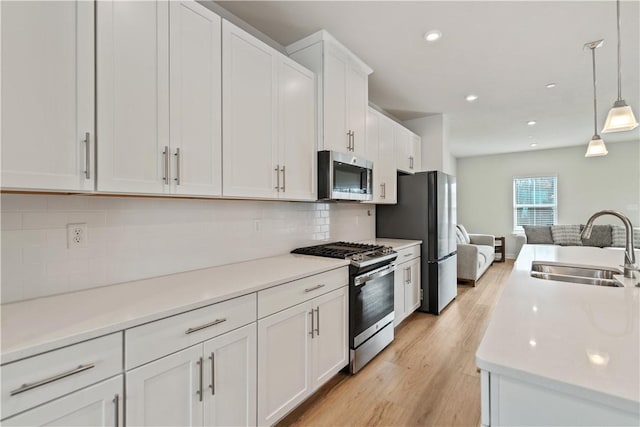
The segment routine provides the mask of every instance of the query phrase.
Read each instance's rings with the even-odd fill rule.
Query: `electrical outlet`
[[[87,227],[86,223],[78,223],[74,224],[67,224],[67,246],[69,249],[74,248],[82,248],[87,247],[88,239]]]
[[[257,219],[255,219],[254,222],[254,232],[259,233],[260,233],[262,229],[261,220]]]

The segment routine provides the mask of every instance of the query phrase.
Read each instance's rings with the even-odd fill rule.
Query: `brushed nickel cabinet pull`
[[[90,178],[91,180],[91,170],[90,172],[91,164],[91,144],[90,133],[86,131],[85,136],[85,140],[83,141],[85,144],[85,179],[89,180]]]
[[[76,368],[36,382],[30,383],[26,383],[17,389],[10,392],[10,396],[12,396],[34,389],[45,385],[76,374],[86,371],[95,367],[95,364],[91,363],[92,364],[80,365]]]
[[[181,162],[181,152],[179,147],[178,147],[175,154],[176,160],[176,175],[175,180],[177,185],[181,185],[181,169],[182,171]]]
[[[279,193],[280,189],[280,171],[279,164],[277,164],[274,170],[276,171],[277,183],[275,187],[275,188]]]
[[[281,169],[282,175],[282,185],[280,188],[284,193],[286,190],[286,176],[285,165],[283,165]]]
[[[309,333],[310,334],[312,339],[314,339],[315,338],[314,333],[314,311],[312,308],[309,313],[309,314],[311,317],[311,329]]]
[[[315,309],[316,313],[316,327],[315,332],[316,330],[316,336],[319,336],[320,334],[320,317],[319,313],[320,313],[319,307]]]
[[[114,425],[115,427],[119,427],[119,396],[117,393],[114,397],[113,401],[114,403],[114,417],[115,415]]]
[[[209,386],[211,389],[211,393],[213,397],[215,394],[215,354],[216,353],[212,352],[209,358],[211,361],[211,385]]]
[[[199,397],[199,401],[202,402],[203,400],[203,359],[201,356],[197,362],[196,362],[199,366],[199,391],[198,389],[196,393],[197,393]]]
[[[163,180],[166,185],[170,184],[169,183],[169,147],[165,145],[163,153],[164,159],[164,175]]]
[[[221,319],[217,319],[209,323],[201,325],[196,327],[190,328],[185,331],[185,334],[191,334],[191,333],[199,331],[203,329],[217,325],[226,321],[227,321],[227,318],[223,318]]]
[[[347,138],[348,136],[347,143],[347,151],[351,151],[351,133],[350,129],[347,133]]]
[[[351,150],[352,152],[355,151],[355,131],[352,130],[351,133]]]
[[[324,287],[325,285],[323,284],[322,284],[309,288],[305,289],[304,292],[306,293],[311,292]]]

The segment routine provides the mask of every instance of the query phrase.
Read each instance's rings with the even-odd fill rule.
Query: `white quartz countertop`
[[[476,362],[481,369],[531,382],[635,412],[640,411],[640,288],[632,286],[617,288],[543,280],[530,277],[531,262],[535,260],[606,267],[619,267],[623,260],[623,250],[614,248],[566,247],[551,245],[525,245],[519,255],[509,280],[504,289],[476,354]],[[636,250],[636,257],[640,257],[640,251]]]
[[[288,254],[278,256],[158,277],[71,293],[1,305],[1,360],[2,364],[84,340],[93,338],[172,315],[257,291],[263,289],[348,265],[346,260],[301,255]]]

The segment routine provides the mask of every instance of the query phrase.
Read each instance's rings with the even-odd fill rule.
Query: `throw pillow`
[[[626,232],[625,227],[618,225],[612,225],[612,247],[626,247]],[[633,230],[634,236],[634,240],[633,244],[634,248],[640,248],[640,228],[635,228],[635,226]]]
[[[550,226],[535,226],[525,225],[523,226],[527,239],[527,243],[532,244],[554,244]]]
[[[584,246],[607,247],[612,246],[612,227],[609,225],[594,225],[592,231],[591,235],[589,239],[582,239],[582,243]],[[584,230],[584,225],[580,225],[580,231]]]
[[[470,238],[468,233],[463,225],[458,224],[457,227],[461,232],[464,239],[464,243],[469,244],[470,242]]]
[[[456,238],[457,244],[465,244],[464,236],[463,235],[459,228],[456,227]]]
[[[580,225],[576,224],[576,225],[551,225],[551,231],[554,243],[558,245],[565,246],[582,246],[582,242],[580,236]]]

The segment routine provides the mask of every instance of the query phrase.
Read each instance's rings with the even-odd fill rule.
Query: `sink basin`
[[[607,268],[584,266],[568,265],[550,262],[538,261],[533,261],[531,269],[531,276],[535,278],[583,284],[599,286],[620,287],[624,286],[613,278],[614,275],[622,274],[622,272],[614,268]]]

